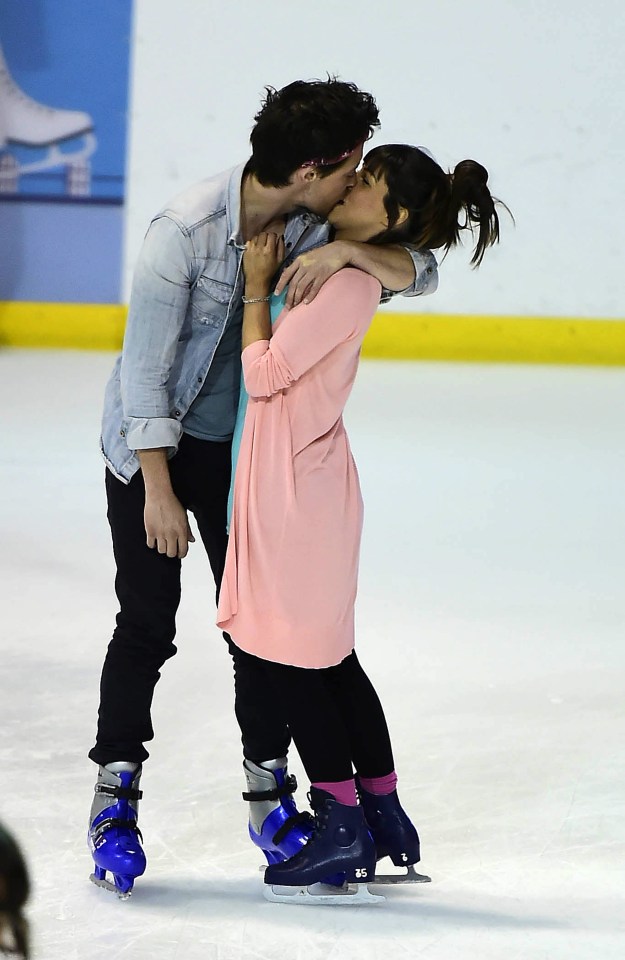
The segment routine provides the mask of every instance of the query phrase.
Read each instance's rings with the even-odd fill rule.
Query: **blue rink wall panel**
[[[123,207],[116,205],[45,203],[0,203],[0,301],[54,301],[72,303],[114,303],[119,301],[122,251]]]

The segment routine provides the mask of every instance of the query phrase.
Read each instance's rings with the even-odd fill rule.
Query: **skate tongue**
[[[316,811],[322,807],[327,801],[338,802],[332,794],[326,791],[311,785],[308,795],[309,802],[313,810]]]
[[[275,773],[281,770],[284,775],[287,765],[287,757],[282,757],[280,758],[264,761],[259,766],[263,769]]]
[[[117,761],[105,765],[105,769],[110,772],[116,774],[124,772],[135,773],[139,768],[140,764],[128,761]]]

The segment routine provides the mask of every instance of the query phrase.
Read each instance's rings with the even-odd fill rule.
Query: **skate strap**
[[[288,818],[281,826],[271,840],[277,847],[293,827],[305,824],[305,823],[310,824],[314,823],[313,819],[310,813],[306,812],[301,812]]]
[[[136,790],[131,788],[119,787],[101,783],[95,785],[95,793],[122,799],[138,801],[142,799],[144,793],[140,790]]]
[[[98,838],[104,833],[113,827],[124,828],[132,830],[136,833],[141,841],[144,841],[136,820],[126,820],[118,818],[107,818],[99,823],[95,829],[94,834],[94,839]]]
[[[253,802],[257,802],[269,800],[279,800],[283,797],[292,795],[297,789],[297,783],[295,775],[288,775],[283,785],[270,790],[254,792],[244,792],[241,797],[246,801]]]

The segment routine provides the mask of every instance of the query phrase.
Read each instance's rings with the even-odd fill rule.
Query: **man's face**
[[[329,175],[325,177],[319,176],[318,170],[314,171],[316,175],[306,183],[302,204],[312,212],[325,217],[336,204],[346,196],[348,192],[356,183],[356,171],[362,159],[363,151],[363,146],[362,145]]]

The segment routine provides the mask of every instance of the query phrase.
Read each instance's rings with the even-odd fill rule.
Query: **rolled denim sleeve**
[[[430,250],[419,249],[408,244],[402,244],[412,259],[415,271],[415,277],[412,283],[402,291],[391,291],[384,288],[382,292],[381,303],[385,303],[391,300],[393,296],[399,295],[409,297],[429,295],[435,292],[438,286],[438,278],[437,261]]]
[[[193,247],[191,239],[178,222],[168,216],[160,216],[152,222],[145,238],[134,274],[121,362],[121,392],[127,445],[132,450],[164,447],[175,453],[182,431],[180,423],[171,416],[168,382],[180,333],[186,316],[192,279]]]

